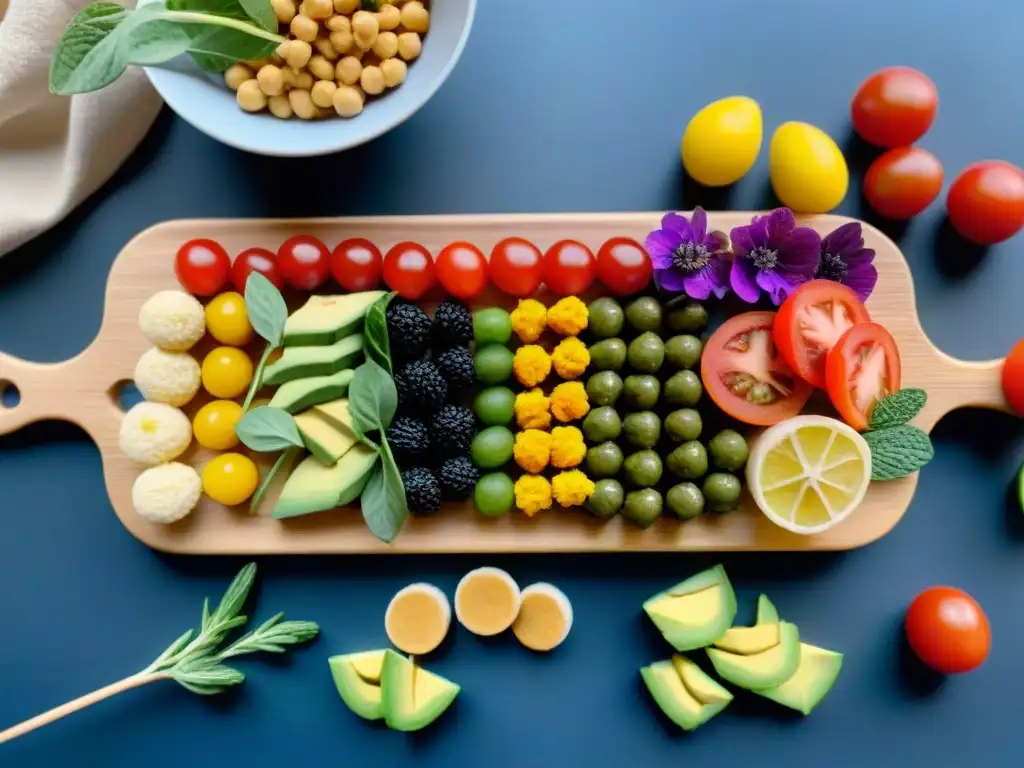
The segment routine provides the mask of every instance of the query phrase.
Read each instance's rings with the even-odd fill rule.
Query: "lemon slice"
[[[756,440],[751,450],[746,471],[747,484],[757,505],[768,518],[781,527],[798,534],[815,534],[827,530],[848,516],[862,501],[870,483],[871,457],[869,446],[863,437],[848,425],[833,418],[815,415],[803,415],[794,417],[768,428]]]

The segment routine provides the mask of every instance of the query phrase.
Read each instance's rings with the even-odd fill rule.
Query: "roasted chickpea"
[[[333,0],[334,9],[336,13],[341,14],[350,15],[360,7],[360,0]]]
[[[330,61],[336,61],[339,57],[339,53],[333,46],[327,37],[318,37],[314,44],[321,56]]]
[[[313,103],[318,107],[329,108],[333,106],[332,97],[338,86],[333,80],[318,80],[313,86],[310,92]]]
[[[332,15],[325,23],[326,28],[331,31],[346,31],[351,32],[351,23],[348,17],[341,15]]]
[[[379,31],[379,27],[377,19],[375,15],[367,11],[358,11],[353,16],[351,21],[354,38],[357,45],[365,50],[371,48],[376,40]]]
[[[359,114],[363,108],[363,97],[360,91],[352,86],[342,85],[333,93],[333,105],[337,114],[342,117],[353,117]]]
[[[273,96],[281,94],[284,89],[284,79],[282,70],[278,67],[274,65],[266,65],[260,69],[256,76],[258,82],[261,90],[266,96]]]
[[[337,64],[335,70],[335,78],[344,85],[353,85],[359,80],[362,69],[362,65],[359,59],[353,56],[344,56]]]
[[[407,73],[407,65],[403,60],[396,58],[390,58],[382,62],[380,67],[386,87],[391,88],[398,86],[405,80]]]
[[[276,117],[282,119],[288,119],[292,117],[294,113],[288,97],[285,95],[275,95],[268,98],[268,106],[271,113]]]
[[[236,63],[227,68],[224,74],[224,79],[227,86],[236,92],[240,85],[253,77],[252,71],[245,64]]]
[[[396,33],[386,31],[378,34],[376,41],[372,47],[372,51],[382,60],[388,59],[393,57],[397,54],[398,48],[398,39]]]
[[[319,27],[316,21],[300,13],[300,14],[294,17],[290,23],[290,31],[292,35],[300,41],[311,43],[316,39]]]
[[[334,50],[341,54],[347,53],[354,47],[354,39],[351,30],[332,31],[329,36],[329,40]]]
[[[271,0],[271,6],[279,23],[289,24],[296,14],[296,8],[293,0]]]
[[[292,87],[304,90],[310,90],[314,82],[314,78],[308,71],[302,70],[293,70],[294,74],[294,82],[292,83]]]
[[[301,89],[293,89],[288,94],[289,103],[295,115],[304,120],[310,120],[318,117],[318,110],[311,98],[311,94],[309,90]]]
[[[404,60],[409,61],[416,58],[420,55],[422,48],[422,42],[419,34],[412,32],[405,32],[398,35],[398,55]]]
[[[377,17],[380,30],[385,31],[390,31],[399,26],[401,18],[401,14],[399,10],[395,5],[387,4],[381,4],[377,12]]]
[[[284,56],[285,62],[291,67],[298,69],[304,68],[309,61],[312,54],[312,47],[308,41],[300,40],[288,41],[288,46]]]
[[[303,0],[303,4],[306,8],[305,14],[313,19],[320,20],[325,20],[333,15],[334,9],[332,0]]]
[[[361,61],[365,57],[366,51],[354,44],[347,53],[347,55],[351,56]]]
[[[360,85],[367,94],[372,95],[377,95],[383,92],[385,86],[384,77],[379,67],[371,65],[363,68],[360,77]]]
[[[400,13],[401,25],[411,32],[424,33],[429,29],[429,13],[424,6],[419,0],[411,0],[402,6]]]
[[[267,106],[267,98],[260,88],[258,81],[255,79],[249,79],[239,85],[236,94],[236,101],[239,107],[245,111],[250,112],[259,112]]]
[[[315,55],[311,57],[307,66],[310,73],[319,80],[334,80],[334,65],[321,55]]]

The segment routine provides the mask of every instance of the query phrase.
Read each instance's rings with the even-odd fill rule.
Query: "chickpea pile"
[[[242,110],[255,113],[267,109],[275,117],[286,119],[295,116],[304,120],[326,117],[332,112],[350,119],[362,111],[367,96],[376,96],[401,84],[407,76],[407,64],[421,54],[422,38],[429,28],[429,12],[421,0],[375,0],[376,11],[362,10],[362,0],[270,0],[282,31],[287,38],[267,60],[234,64],[223,73],[226,84],[236,92],[236,102]]]

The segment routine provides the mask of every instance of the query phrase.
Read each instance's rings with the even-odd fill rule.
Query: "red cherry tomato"
[[[981,245],[994,244],[1008,239],[1018,232],[1024,224],[1024,173],[1019,167],[1003,161],[991,160],[976,163],[969,166],[953,181],[947,196],[947,211],[952,225],[966,239]]]
[[[879,70],[862,83],[852,100],[851,109],[853,126],[858,134],[869,143],[886,148],[910,145],[924,135],[934,120],[938,104],[938,94],[934,83],[920,71],[907,67],[897,66]]]
[[[439,282],[448,294],[458,299],[467,300],[477,296],[486,286],[488,279],[487,261],[483,253],[475,246],[467,242],[454,242],[445,246],[438,255],[435,266]]]
[[[943,674],[955,674],[970,671],[981,665],[988,656],[991,642],[989,621],[979,604],[969,595],[961,590],[946,586],[937,586],[926,589],[915,598],[908,609],[905,621],[907,639],[914,652],[926,665]]]
[[[219,293],[227,284],[231,267],[230,259],[225,249],[217,242],[207,239],[195,239],[184,243],[177,251],[175,262],[175,270],[178,280],[187,291],[196,296],[206,297]]]
[[[314,290],[324,283],[330,272],[330,252],[320,239],[307,235],[298,235],[286,240],[278,250],[277,259],[278,267],[285,281],[294,288],[306,291]]]
[[[345,290],[351,292],[361,292],[375,289],[379,286],[383,268],[381,251],[371,242],[363,238],[352,238],[341,241],[331,255],[331,272],[337,283]]]
[[[887,151],[872,163],[865,177],[863,187],[864,194],[872,208],[883,217],[895,220],[905,220],[917,215],[927,208],[939,195],[943,180],[943,168],[937,158],[927,150],[915,147],[902,147]]]
[[[844,421],[858,431],[866,431],[873,410],[878,401],[900,389],[901,365],[897,345],[890,333],[881,325],[871,322],[864,322],[853,326],[841,336],[826,356],[825,367],[826,388],[831,401]]]
[[[596,262],[597,278],[616,295],[629,295],[644,289],[648,284],[652,276],[653,266],[649,255],[643,247],[633,239],[622,237],[616,237],[605,242],[598,251]]]
[[[534,244],[522,238],[511,237],[497,242],[491,254],[489,268],[492,281],[504,293],[518,297],[528,297],[535,293],[543,281],[543,271],[542,254]]]
[[[231,267],[231,281],[236,290],[244,295],[246,282],[250,273],[258,272],[265,276],[274,286],[280,290],[284,284],[277,268],[275,254],[268,249],[253,247],[244,250],[238,254]]]
[[[420,244],[406,241],[396,244],[385,255],[383,263],[383,275],[385,283],[402,297],[409,300],[415,300],[424,295],[435,284],[435,265],[428,250]]]
[[[777,313],[769,311],[753,311],[734,316],[721,325],[706,342],[701,361],[701,376],[707,393],[719,408],[731,417],[748,424],[763,426],[775,424],[799,414],[814,389],[794,373],[775,349],[772,336],[772,326]]]
[[[772,328],[773,340],[786,363],[804,380],[815,387],[824,388],[826,383],[825,368],[826,355],[845,332],[855,324],[870,321],[869,314],[855,292],[846,286],[829,280],[817,279],[800,285],[790,294],[779,308]]]
[[[1004,361],[1001,378],[1004,396],[1012,409],[1019,414],[1024,414],[1024,338],[1014,345]]]
[[[594,254],[582,243],[572,240],[561,240],[552,245],[544,255],[543,264],[544,283],[552,290],[561,295],[578,295],[586,291],[594,279],[596,267]]]

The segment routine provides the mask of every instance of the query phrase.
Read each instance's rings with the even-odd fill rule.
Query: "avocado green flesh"
[[[352,418],[347,398],[338,398],[312,407],[311,411],[337,428],[343,430],[354,431],[353,426]]]
[[[381,650],[329,657],[328,662],[338,693],[347,706],[357,715],[368,720],[379,720],[383,718],[382,692],[379,680],[385,652]],[[376,666],[376,679],[367,679],[360,674],[360,669]]]
[[[271,516],[278,519],[287,518],[331,509],[349,504],[360,495],[368,480],[377,456],[374,451],[362,443],[357,443],[332,466],[327,466],[314,456],[306,457],[288,477]]]
[[[314,410],[309,410],[295,416],[295,422],[306,448],[321,462],[328,465],[334,464],[359,442],[359,438],[350,427],[339,427]]]
[[[715,648],[708,648],[707,653],[719,676],[725,680],[745,689],[752,690],[771,688],[782,684],[795,674],[800,662],[800,645],[798,629],[795,625],[784,621],[779,623],[779,643],[768,650],[750,655],[742,655],[728,652]]]
[[[734,592],[722,566],[715,566],[645,601],[643,609],[669,643],[678,651],[686,651],[708,646],[723,636],[731,625],[736,615],[737,606]]]
[[[763,624],[778,623],[780,619],[776,608],[766,595],[762,594],[758,598],[756,621],[757,625]]]
[[[298,413],[318,404],[344,397],[354,374],[354,370],[346,369],[330,375],[305,378],[288,381],[277,389],[269,404],[272,407],[280,408],[292,414]]]
[[[360,326],[371,304],[383,296],[384,291],[368,291],[353,294],[330,296],[311,296],[304,305],[294,312],[287,320],[284,327],[284,347],[330,345],[350,335]]]
[[[432,723],[446,711],[461,690],[457,684],[415,665],[408,659],[388,649],[384,658],[381,681],[383,711],[386,724],[393,729],[403,731],[417,731]]]
[[[264,385],[276,386],[292,380],[317,376],[327,376],[347,368],[354,368],[356,363],[363,357],[365,337],[361,334],[352,334],[329,346],[299,346],[286,348],[280,358],[265,368],[263,380]]]
[[[641,676],[648,690],[658,706],[670,720],[684,730],[691,731],[708,721],[724,709],[732,699],[731,694],[705,675],[694,663],[680,656],[671,661],[656,662],[640,670]],[[720,692],[713,703],[702,702],[695,693],[686,686],[680,674],[681,665],[691,664],[695,670]]]

